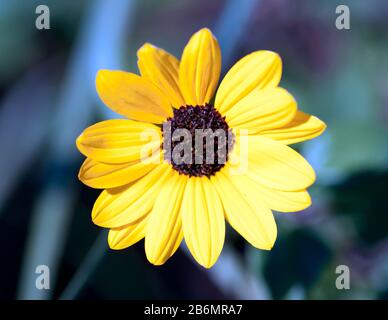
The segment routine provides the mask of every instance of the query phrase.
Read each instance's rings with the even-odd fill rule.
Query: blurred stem
[[[59,298],[61,300],[70,300],[75,299],[86,283],[87,281],[94,271],[99,263],[101,261],[108,249],[107,242],[107,230],[103,230],[98,236],[81,265],[79,267],[75,274]]]
[[[23,175],[38,154],[48,132],[48,127],[41,124],[46,123],[50,118],[50,111],[54,103],[55,93],[54,86],[51,84],[55,81],[57,61],[54,59],[45,62],[29,71],[13,86],[9,90],[1,101],[0,110],[0,150],[7,150],[8,156],[4,156],[0,157],[0,175],[1,179],[0,188],[0,216],[4,211],[2,209],[8,198],[12,193]],[[20,115],[23,114],[23,130],[20,130]]]
[[[253,13],[258,11],[261,0],[228,0],[215,27],[215,33],[222,49],[222,54],[223,66],[228,66],[232,61],[233,55],[240,40],[244,35]]]
[[[258,277],[246,267],[244,265],[233,249],[226,244],[223,249],[221,254],[216,264],[212,268],[207,271],[207,274],[211,280],[226,296],[238,299],[250,299],[265,300],[270,298],[269,291],[263,280]],[[181,248],[184,252],[193,262],[199,269],[203,269],[194,259],[183,241]]]
[[[75,191],[76,173],[69,170],[74,162],[78,161],[79,155],[74,145],[76,137],[87,125],[92,114],[94,102],[97,96],[94,87],[95,75],[98,69],[107,68],[117,68],[121,61],[122,45],[129,29],[127,25],[132,11],[134,1],[120,0],[105,1],[101,0],[90,1],[85,19],[81,27],[75,48],[70,60],[58,101],[57,111],[52,123],[52,130],[47,158],[47,182],[32,214],[32,223],[27,240],[27,244],[19,281],[18,299],[51,299],[53,290],[38,290],[35,286],[36,277],[35,270],[38,265],[47,265],[50,271],[50,282],[51,288],[55,282],[59,263],[65,243],[68,227],[70,225],[72,204],[75,197]]]

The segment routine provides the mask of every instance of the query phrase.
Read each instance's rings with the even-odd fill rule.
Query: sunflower
[[[283,65],[278,54],[270,51],[256,51],[239,60],[228,72],[218,87],[221,68],[221,53],[217,40],[208,28],[203,28],[193,35],[185,47],[180,61],[166,51],[147,43],[137,51],[140,75],[121,71],[100,70],[96,77],[96,89],[102,101],[111,109],[126,118],[103,121],[86,128],[76,141],[79,151],[87,157],[80,169],[79,178],[84,184],[93,188],[104,189],[96,201],[92,211],[92,220],[98,226],[109,229],[108,242],[111,249],[124,249],[145,238],[145,250],[147,258],[152,264],[161,265],[177,250],[183,239],[194,258],[200,265],[209,268],[216,262],[222,250],[225,237],[225,220],[254,247],[266,250],[272,249],[277,236],[277,228],[272,211],[291,212],[303,210],[312,204],[307,189],[315,180],[315,172],[306,160],[288,145],[313,138],[321,134],[326,126],[321,120],[298,110],[293,96],[279,86]],[[167,122],[172,129],[185,129],[191,133],[198,129],[224,130],[228,132],[227,139],[211,146],[221,151],[221,144],[228,146],[223,162],[219,155],[212,163],[200,163],[179,162],[169,155],[164,146],[178,146],[162,129]],[[207,143],[202,147],[189,149],[194,153],[211,145]],[[152,139],[144,138],[144,132],[152,132]]]

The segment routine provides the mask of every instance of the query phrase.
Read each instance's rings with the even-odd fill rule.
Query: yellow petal
[[[147,223],[148,219],[148,215],[146,215],[140,219],[132,224],[123,227],[112,229],[110,229],[108,236],[108,243],[110,248],[115,250],[119,250],[127,248],[132,245],[144,238],[145,234],[145,230]]]
[[[141,75],[153,83],[159,90],[165,94],[173,106],[177,108],[184,105],[184,101],[180,92],[178,76],[179,70],[179,61],[174,56],[163,50],[150,44],[146,43],[137,51],[138,59],[138,65]]]
[[[290,191],[304,190],[315,181],[315,173],[313,169],[305,159],[298,153],[291,148],[277,141],[258,135],[251,135],[243,137],[237,135],[235,140],[235,145],[230,155],[229,160],[230,165],[228,168],[234,169],[239,167],[239,171],[253,178],[266,187],[277,190]],[[247,150],[241,152],[243,139],[248,139]],[[240,164],[245,162],[248,165],[244,166]]]
[[[76,142],[78,148],[82,154],[96,161],[108,163],[126,163],[143,159],[151,155],[154,151],[159,150],[162,142],[162,134],[160,128],[151,124],[144,123],[123,119],[109,120],[100,122],[87,128],[78,138]]]
[[[219,46],[217,41],[209,29],[204,28],[193,35],[186,46],[183,52],[179,72],[179,84],[184,98],[187,105],[203,105],[209,102],[214,95],[219,78],[221,69],[221,55]]]
[[[252,91],[256,89],[273,88],[277,86],[281,78],[282,68],[282,63],[278,54],[270,51],[256,51],[246,56],[240,60],[231,68],[222,81],[217,92],[215,103],[215,107],[222,113],[224,113],[240,100],[246,96]]]
[[[167,118],[172,115],[172,109],[169,101],[151,82],[137,75],[131,73],[120,71],[101,70],[97,73],[96,80],[96,89],[102,101],[110,108],[114,111],[130,119],[155,123],[162,123]]]
[[[326,124],[322,121],[316,117],[302,112],[298,111],[292,121],[286,125],[282,127],[274,129],[268,129],[261,132],[259,134],[272,139],[277,140],[285,144],[291,144],[311,139],[316,137],[323,133],[326,128]]]
[[[91,159],[87,158],[81,166],[78,177],[86,185],[90,187],[100,189],[109,188],[113,188],[125,185],[134,181],[140,178],[146,174],[157,165],[149,162],[139,161],[123,164],[111,164],[101,163]]]
[[[116,228],[131,224],[141,218],[151,210],[158,194],[162,188],[163,184],[172,174],[172,170],[170,165],[163,163],[155,168],[146,175],[132,184],[124,187],[104,190],[97,199],[92,210],[92,219],[95,224],[107,228]]]
[[[253,133],[272,128],[277,128],[286,125],[294,118],[297,110],[297,105],[292,95],[282,88],[276,87],[278,88],[270,88],[262,90],[256,90],[252,91],[246,96],[239,101],[225,113],[227,121],[230,127],[239,129],[243,128],[249,130],[249,133]]]
[[[276,211],[285,212],[292,212],[304,210],[311,205],[311,199],[307,191],[303,190],[299,191],[291,191],[289,192],[271,189],[262,185],[262,184],[255,179],[244,174],[245,175],[229,175],[230,179],[236,187],[250,194],[252,198],[256,197],[258,203]]]
[[[226,217],[231,226],[253,246],[260,249],[270,250],[273,246],[277,236],[277,230],[275,221],[271,210],[257,201],[257,197],[250,192],[246,192],[247,188],[240,189],[234,185],[225,170],[221,170],[211,177],[211,181],[215,186],[220,197],[223,205]]]
[[[222,250],[225,236],[225,225],[222,204],[216,191],[208,178],[198,178],[192,177],[188,180],[181,208],[183,231],[186,244],[198,263],[209,269],[217,260]]]
[[[155,203],[150,215],[146,230],[145,245],[146,256],[151,263],[157,265],[164,264],[179,246],[183,238],[182,225],[180,210],[182,198],[187,178],[185,175],[179,175],[176,171],[164,184],[163,187],[159,192]]]

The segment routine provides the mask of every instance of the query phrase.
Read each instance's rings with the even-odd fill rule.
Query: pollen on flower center
[[[163,124],[163,146],[165,159],[170,162],[173,168],[181,174],[192,176],[205,176],[209,177],[221,169],[225,164],[228,158],[228,153],[233,144],[234,137],[224,117],[210,103],[203,106],[198,105],[194,106],[188,105],[173,110],[173,117],[168,118]]]

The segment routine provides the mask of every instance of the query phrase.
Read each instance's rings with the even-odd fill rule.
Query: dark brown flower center
[[[168,118],[163,124],[163,146],[165,159],[171,163],[173,168],[181,174],[192,176],[205,176],[209,177],[221,169],[225,164],[228,158],[228,153],[233,144],[233,135],[224,117],[210,104],[202,106],[194,106],[188,105],[173,110],[173,117]]]

